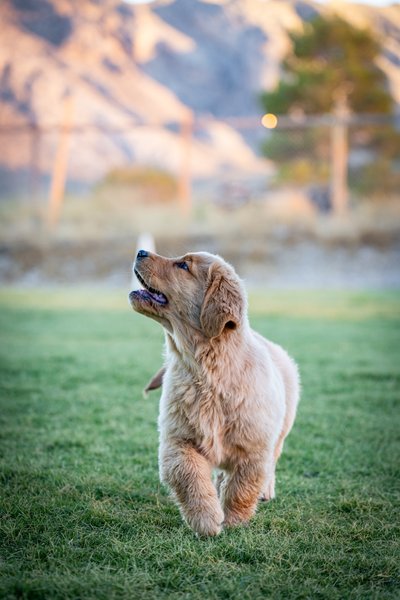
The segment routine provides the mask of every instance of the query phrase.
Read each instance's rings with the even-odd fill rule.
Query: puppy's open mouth
[[[135,267],[134,271],[136,276],[145,289],[142,289],[135,292],[134,293],[144,300],[151,300],[158,304],[163,305],[167,305],[168,301],[167,297],[161,292],[149,286],[137,270]]]

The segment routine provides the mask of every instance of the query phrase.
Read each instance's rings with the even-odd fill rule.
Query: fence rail
[[[40,176],[47,178],[48,220],[50,226],[55,228],[60,217],[67,181],[75,176],[68,170],[72,157],[79,162],[78,152],[94,165],[107,139],[122,147],[127,156],[120,160],[121,166],[140,164],[122,138],[151,129],[160,134],[167,131],[175,136],[177,157],[175,173],[178,180],[178,194],[182,211],[186,213],[191,209],[194,183],[201,178],[194,173],[200,136],[208,136],[212,126],[226,126],[251,145],[256,159],[262,140],[270,140],[263,154],[279,175],[272,184],[276,187],[307,185],[311,186],[325,185],[330,205],[337,214],[347,213],[349,205],[349,171],[371,172],[380,165],[383,188],[398,178],[400,149],[400,115],[368,114],[351,114],[345,110],[323,115],[276,115],[276,126],[268,132],[262,125],[262,115],[219,119],[195,115],[189,111],[179,120],[172,122],[128,120],[120,125],[74,122],[74,105],[72,97],[66,97],[62,120],[58,123],[0,123],[0,187],[6,172],[23,168],[29,173],[27,195],[32,195]],[[222,159],[211,177],[224,193],[236,194],[239,186],[263,177],[262,169],[255,172],[239,160],[237,169],[226,168]],[[378,155],[371,140],[382,130],[392,130],[392,138],[381,141],[382,153]],[[301,156],[286,167],[282,166],[283,161],[275,156],[280,146],[287,149],[288,156]],[[96,138],[97,156],[85,150],[89,138]],[[229,192],[226,180],[230,178],[239,185]],[[272,185],[265,169],[263,186]],[[108,169],[118,166],[118,161],[111,157]],[[399,148],[399,154],[390,150],[394,139]],[[157,164],[162,165],[162,157],[157,156]],[[324,172],[322,184],[319,169]],[[215,142],[211,141],[209,146],[211,151]],[[385,142],[389,151],[385,153]],[[151,156],[147,162],[151,166]],[[232,156],[236,150],[232,147]]]

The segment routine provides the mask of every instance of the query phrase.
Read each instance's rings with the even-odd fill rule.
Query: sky
[[[352,0],[362,4],[366,4],[376,6],[385,6],[396,3],[395,2],[395,0]],[[317,0],[322,3],[326,3],[330,1],[328,0]]]
[[[395,0],[351,0],[357,2],[358,2],[362,4],[367,4],[375,6],[384,6],[389,5],[395,3]],[[124,0],[127,2],[133,4],[146,3],[150,3],[149,0]],[[332,0],[316,0],[322,3],[330,3],[328,2]]]

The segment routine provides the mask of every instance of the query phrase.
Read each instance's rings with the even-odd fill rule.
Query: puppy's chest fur
[[[215,464],[223,462],[234,449],[237,442],[237,427],[240,417],[239,408],[235,409],[236,402],[232,402],[232,394],[228,389],[223,393],[203,382],[196,382],[194,386],[194,394],[187,396],[183,399],[183,409],[187,420],[195,433],[196,441],[204,454]]]
[[[245,446],[250,452],[253,445],[251,438],[256,438],[253,422],[251,425],[245,411],[246,391],[243,386],[243,373],[240,387],[235,385],[235,376],[230,372],[220,373],[219,377],[211,381],[206,373],[196,377],[181,365],[175,363],[168,374],[161,402],[161,420],[165,416],[170,432],[193,443],[207,458],[214,466],[220,466],[234,462]],[[246,431],[252,431],[251,437]]]

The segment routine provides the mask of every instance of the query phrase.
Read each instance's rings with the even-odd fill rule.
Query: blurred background
[[[137,246],[154,244],[160,254],[177,255],[192,250],[216,251],[232,262],[250,285],[275,288],[396,288],[400,283],[400,4],[385,2],[328,2],[284,0],[161,0],[137,3],[112,0],[3,0],[0,4],[0,278],[3,283],[23,285],[100,283],[110,286],[129,286],[131,265]]]

